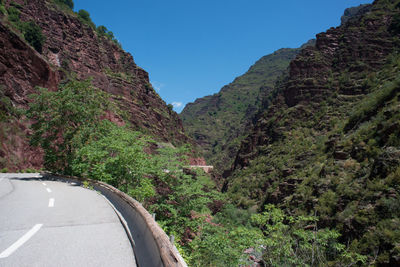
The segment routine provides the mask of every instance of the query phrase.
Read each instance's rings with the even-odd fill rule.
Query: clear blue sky
[[[186,103],[192,102],[197,98],[218,92],[222,86],[232,82],[234,78],[246,72],[251,65],[261,57],[283,47],[298,47],[318,33],[340,24],[340,18],[345,8],[373,2],[370,0],[259,0],[106,0],[75,0],[75,10],[84,9],[88,11],[96,25],[104,25],[115,34],[125,50],[131,53],[139,66],[149,72],[151,82],[165,101],[174,104],[177,112],[181,111]]]

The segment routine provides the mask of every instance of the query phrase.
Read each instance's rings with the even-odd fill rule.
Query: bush
[[[81,20],[84,23],[88,25],[94,29],[96,28],[95,25],[91,19],[90,16],[89,12],[85,10],[81,9],[82,10],[79,10],[77,14],[78,14],[78,16]]]
[[[20,11],[16,8],[12,6],[11,6],[7,9],[8,17],[9,21],[13,23],[18,23],[20,20]]]
[[[44,36],[43,36],[41,28],[33,22],[32,21],[23,24],[22,29],[25,40],[37,51],[40,53],[42,52],[42,47],[45,40]]]
[[[63,4],[67,6],[72,9],[74,8],[74,4],[73,0],[57,0],[58,3]]]
[[[98,36],[105,37],[112,41],[118,46],[121,48],[121,45],[115,37],[112,31],[109,31],[105,26],[101,25],[96,28],[96,33],[97,31]]]
[[[108,30],[105,26],[101,25],[99,26],[98,26],[96,30],[99,36],[105,36],[108,31]]]

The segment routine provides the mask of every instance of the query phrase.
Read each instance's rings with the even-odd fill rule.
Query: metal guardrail
[[[186,264],[174,245],[170,242],[169,238],[153,218],[153,216],[136,200],[112,186],[102,182],[94,180],[49,173],[42,173],[43,177],[54,178],[61,180],[81,184],[85,181],[89,183],[96,190],[102,193],[118,211],[123,218],[124,226],[128,228],[133,242],[131,241],[135,253],[136,261],[139,267],[186,267]]]

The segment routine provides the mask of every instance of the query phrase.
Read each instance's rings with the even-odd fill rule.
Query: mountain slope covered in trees
[[[217,171],[221,171],[232,163],[232,159],[237,152],[240,143],[245,135],[245,131],[251,123],[251,119],[258,111],[261,105],[263,99],[272,89],[276,81],[286,70],[291,60],[296,56],[300,49],[293,49],[285,48],[277,51],[260,59],[244,74],[238,77],[231,83],[225,86],[216,94],[197,99],[194,103],[187,104],[180,115],[182,119],[184,127],[187,132],[196,142],[200,147],[207,161],[210,165],[214,165]],[[303,46],[314,45],[312,40]]]
[[[341,26],[317,35],[316,46],[303,49],[290,64],[289,73],[264,102],[264,107],[248,137],[243,141],[231,170],[231,174],[225,181],[224,189],[238,206],[245,208],[252,207],[261,211],[268,205],[275,204],[289,214],[296,216],[314,214],[320,218],[313,228],[330,227],[341,233],[340,241],[347,245],[349,250],[368,256],[368,263],[381,266],[394,266],[400,264],[400,232],[398,226],[400,222],[400,79],[400,1],[377,0],[364,15],[351,18]]]

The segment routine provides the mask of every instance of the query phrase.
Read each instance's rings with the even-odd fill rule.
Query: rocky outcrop
[[[353,7],[345,9],[343,16],[341,18],[341,24],[345,24],[346,23],[351,19],[361,16],[371,10],[372,5],[368,4],[362,4],[356,7]]]
[[[13,1],[19,9],[21,21],[34,21],[41,28],[46,39],[40,54],[26,44],[21,37],[11,31],[6,21],[2,19],[0,42],[2,44],[0,58],[0,82],[6,97],[10,99],[14,106],[25,108],[28,102],[28,95],[35,92],[35,86],[47,87],[52,90],[56,90],[58,83],[71,78],[71,75],[80,80],[91,78],[95,86],[111,94],[114,100],[123,111],[127,112],[129,121],[137,128],[153,135],[162,141],[180,144],[189,141],[184,133],[182,124],[177,114],[170,109],[154,90],[149,82],[148,73],[136,65],[132,56],[121,49],[118,45],[104,37],[98,36],[90,26],[83,22],[70,10],[62,9],[49,0],[35,0],[27,1],[21,0],[11,1],[7,0],[5,3],[6,9]],[[26,132],[16,129],[20,127],[27,129],[27,124],[23,122],[20,126],[15,129],[22,141],[21,145],[11,144],[7,141],[2,142],[2,151],[19,149],[24,150],[29,150],[25,136]],[[1,163],[0,167],[23,168],[28,167],[40,167],[37,163],[20,165],[23,160],[19,155],[12,162]]]

